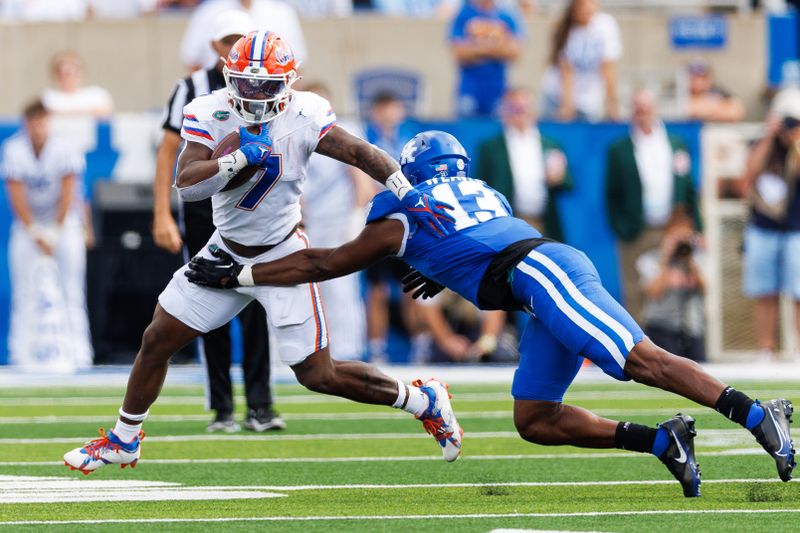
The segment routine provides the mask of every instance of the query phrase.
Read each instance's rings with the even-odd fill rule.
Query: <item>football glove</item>
[[[243,267],[228,253],[213,244],[208,246],[208,251],[215,259],[210,259],[199,256],[193,257],[189,263],[188,268],[184,273],[190,282],[202,286],[221,289],[231,289],[241,286],[237,277]]]
[[[259,134],[253,134],[248,131],[246,127],[240,127],[239,131],[240,139],[240,150],[246,158],[248,165],[265,166],[273,148],[272,141],[269,136],[269,129],[266,124],[260,124]]]
[[[454,207],[444,202],[442,202],[427,194],[414,189],[405,194],[401,202],[403,209],[418,223],[430,231],[435,235],[440,237],[448,235],[455,230],[455,220],[447,211],[452,211]]]
[[[432,298],[441,292],[446,287],[426,277],[415,269],[412,268],[409,273],[404,276],[401,281],[403,286],[403,292],[406,293],[413,291],[412,298],[417,299],[421,297],[424,299]]]

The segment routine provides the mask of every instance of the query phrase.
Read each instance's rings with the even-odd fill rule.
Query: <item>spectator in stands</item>
[[[359,170],[331,158],[314,153],[309,160],[308,175],[312,177],[304,184],[302,213],[305,229],[310,241],[316,246],[335,248],[354,238],[363,227],[365,216],[364,207],[377,192],[375,182]],[[347,360],[362,359],[365,354],[366,332],[366,316],[359,273],[354,273],[348,276],[325,281],[319,284],[326,307],[332,310],[326,317],[330,340],[330,348],[333,358]],[[304,90],[314,92],[329,100],[330,94],[327,88],[319,82],[305,85]],[[340,120],[339,124],[356,135],[359,129]]]
[[[461,0],[374,0],[373,3],[375,9],[385,15],[391,16],[404,17],[437,18],[444,20],[449,20],[461,6]]]
[[[93,358],[89,332],[85,292],[86,270],[86,254],[81,219],[80,179],[84,169],[84,155],[65,139],[50,133],[48,111],[40,100],[36,100],[24,109],[24,129],[5,142],[2,147],[2,172],[14,221],[12,227],[8,253],[12,292],[12,307],[9,340],[10,362],[41,371],[45,369],[71,370],[90,366]]]
[[[777,346],[779,307],[779,295],[783,293],[794,299],[796,327],[800,333],[800,89],[785,89],[776,96],[767,124],[766,134],[754,147],[749,157],[743,179],[751,202],[750,218],[745,230],[743,286],[745,295],[756,299],[756,326],[758,346],[765,359],[773,357]]]
[[[154,13],[158,6],[159,0],[88,0],[88,5],[87,16],[91,18],[106,19],[119,19],[134,18]]]
[[[549,237],[560,241],[564,240],[556,199],[559,194],[572,188],[572,183],[567,167],[567,160],[560,146],[554,141],[541,135],[536,125],[536,112],[532,95],[524,89],[515,88],[508,91],[504,97],[500,109],[503,125],[503,132],[480,145],[477,177],[486,181],[492,187],[505,195],[513,207],[515,215],[526,220]]]
[[[510,63],[517,59],[520,53],[522,32],[521,24],[514,14],[498,9],[494,0],[466,0],[462,8],[453,21],[450,33],[450,40],[452,49],[459,66],[459,78],[457,96],[457,111],[460,116],[490,115],[494,113],[506,89],[507,68]]]
[[[204,0],[158,0],[158,10],[164,12],[162,11],[179,10],[187,10],[192,9],[199,5]]]
[[[704,59],[697,59],[688,64],[689,88],[690,92],[687,113],[688,117],[696,120],[716,122],[738,122],[744,118],[745,110],[743,103],[737,98],[715,84],[713,73],[709,64]]]
[[[65,51],[54,56],[51,60],[51,74],[55,87],[46,89],[42,92],[41,99],[44,104],[53,115],[72,116],[87,116],[106,121],[113,112],[113,100],[109,91],[102,87],[94,85],[85,85],[85,66],[83,60],[77,53],[70,51]],[[77,185],[81,191],[80,197],[83,198],[83,218],[85,241],[87,248],[92,249],[95,244],[95,234],[92,219],[92,211],[89,199],[91,198],[90,184],[84,183],[82,176]],[[89,191],[88,197],[84,194],[85,190]]]
[[[0,20],[5,20],[17,22],[52,22],[79,21],[85,19],[87,12],[87,0],[1,0],[0,5]]]
[[[654,342],[668,351],[698,361],[705,361],[705,278],[702,271],[703,259],[697,244],[693,221],[684,211],[679,209],[674,214],[667,226],[660,248],[648,251],[638,258],[636,265],[645,298],[643,313],[645,334]]]
[[[548,67],[543,79],[543,117],[564,120],[599,120],[605,117],[612,120],[620,120],[617,84],[617,64],[624,51],[619,28],[616,21],[609,13],[599,12],[598,0],[571,0],[555,28],[553,35]]]
[[[49,111],[58,114],[91,115],[97,118],[107,118],[113,112],[113,99],[108,90],[96,85],[85,85],[85,66],[83,61],[77,53],[69,51],[56,54],[51,61],[51,75],[55,86],[44,90],[41,97],[44,104]]]
[[[193,12],[183,36],[180,51],[181,62],[192,71],[202,68],[212,68],[219,59],[208,46],[213,37],[216,20],[220,13],[232,10],[242,10],[250,14],[255,28],[275,31],[289,44],[296,58],[302,62],[308,59],[305,40],[297,13],[291,5],[279,0],[206,0]]]
[[[411,139],[415,133],[413,126],[407,119],[407,110],[400,98],[394,93],[387,91],[382,91],[375,95],[371,103],[369,115],[366,124],[366,139],[385,151],[394,159],[399,159],[401,151],[406,142]]]
[[[289,2],[303,19],[345,18],[351,16],[353,11],[353,5],[352,0],[289,0]]]
[[[465,363],[472,362],[509,362],[518,360],[517,340],[505,331],[506,315],[505,311],[480,311],[467,301],[449,290],[445,290],[431,299],[420,299],[418,308],[421,320],[428,329],[432,342],[425,359],[417,362],[430,362],[434,363],[451,362]]]
[[[367,269],[365,275],[369,288],[367,295],[368,350],[370,361],[385,361],[387,357],[387,346],[390,321],[390,307],[391,287],[399,285],[399,281],[407,271],[407,266],[398,259],[386,258]],[[416,131],[407,119],[407,111],[401,100],[393,93],[384,91],[377,94],[373,100],[365,127],[366,140],[384,150],[395,160],[399,160],[401,151],[406,142],[412,138]],[[417,336],[415,311],[416,307],[414,300],[408,297],[403,297],[401,305],[402,323],[411,334],[412,338]]]
[[[607,156],[606,191],[606,206],[611,226],[618,240],[626,308],[641,322],[642,295],[635,267],[637,258],[650,249],[657,248],[663,240],[666,225],[676,208],[681,208],[691,215],[697,228],[701,228],[698,200],[691,172],[691,162],[685,143],[680,137],[669,134],[660,119],[655,98],[648,90],[638,90],[633,97],[633,117],[630,133],[610,146]]]

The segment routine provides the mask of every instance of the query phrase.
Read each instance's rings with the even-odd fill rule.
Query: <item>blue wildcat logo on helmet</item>
[[[410,182],[415,185],[424,181],[437,177],[468,177],[470,160],[464,148],[454,136],[442,131],[432,130],[418,134],[405,144],[401,153],[400,159],[401,171]]]

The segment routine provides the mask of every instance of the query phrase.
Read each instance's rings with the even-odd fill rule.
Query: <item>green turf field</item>
[[[679,486],[654,457],[614,450],[583,450],[569,447],[547,448],[524,443],[514,432],[508,386],[450,386],[465,435],[462,459],[446,465],[433,439],[422,432],[421,425],[403,412],[333,399],[288,386],[277,387],[277,406],[288,422],[288,430],[278,433],[207,434],[201,387],[167,386],[145,425],[142,462],[133,470],[109,466],[87,477],[67,470],[59,459],[65,451],[96,435],[98,426],[113,424],[122,389],[34,388],[0,390],[0,530],[101,531],[116,520],[116,527],[164,531],[199,531],[210,528],[227,531],[408,531],[412,528],[446,528],[450,531],[488,531],[499,528],[594,531],[731,531],[732,527],[754,531],[800,531],[800,483],[778,483],[774,464],[747,433],[715,413],[668,394],[631,384],[611,384],[574,386],[567,400],[613,418],[654,424],[680,411],[696,416],[699,435],[696,444],[704,480],[701,499],[684,500]],[[780,395],[800,401],[800,382],[780,384],[737,383],[740,389],[766,399]],[[121,498],[134,498],[146,501],[112,501]]]

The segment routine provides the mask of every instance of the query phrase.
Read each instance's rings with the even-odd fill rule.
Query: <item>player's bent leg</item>
[[[512,389],[515,400],[515,421],[522,437],[541,444],[570,444],[588,447],[611,447],[652,454],[662,461],[681,484],[686,496],[699,496],[699,473],[693,455],[693,426],[680,414],[656,428],[625,422],[617,422],[601,418],[582,409],[560,404],[564,393],[576,374],[585,355],[613,378],[621,380],[631,379],[624,372],[627,354],[645,335],[623,308],[603,289],[595,270],[584,254],[570,247],[556,244],[540,246],[541,252],[534,251],[518,266],[514,282],[514,291],[520,301],[529,302],[537,318],[531,319],[521,341],[521,358]],[[670,425],[678,428],[674,437],[667,429]]]
[[[148,413],[149,406],[158,398],[167,370],[169,360],[174,353],[201,333],[215,329],[228,322],[252,300],[252,296],[236,291],[224,291],[205,288],[190,284],[184,275],[185,266],[174,274],[172,280],[161,294],[151,323],[145,331],[140,350],[133,365],[124,402],[119,411],[119,418],[113,430],[109,432],[101,431],[101,437],[65,454],[64,459],[67,466],[88,473],[107,464],[135,465],[140,455],[141,426]]]
[[[618,422],[600,417],[584,409],[558,402],[531,400],[514,400],[514,424],[520,436],[527,441],[541,445],[570,445],[589,448],[615,448],[615,436]]]
[[[374,366],[358,361],[340,361],[332,359],[329,354],[327,327],[317,284],[312,283],[288,287],[254,287],[252,293],[266,309],[271,335],[278,347],[281,361],[293,369],[299,382],[311,390],[341,397],[363,403],[387,405],[407,411],[422,421],[425,429],[435,437],[447,461],[454,461],[460,455],[462,432],[450,404],[450,396],[445,385],[435,379],[424,383],[420,381],[407,385],[382,373]]]
[[[694,418],[679,414],[654,428],[626,422],[619,422],[601,417],[582,408],[551,401],[515,400],[514,409],[515,427],[523,439],[539,445],[570,445],[588,448],[617,448],[655,455],[668,469],[679,482],[686,497],[700,496],[700,469],[695,459],[693,439],[696,434],[694,427]]]
[[[159,394],[166,374],[169,360],[173,354],[197,336],[199,332],[187,326],[170,315],[158,304],[151,323],[146,329],[130,375],[124,403],[120,411],[120,418],[115,429],[108,432],[101,428],[100,433],[101,437],[68,452],[64,456],[65,465],[86,474],[108,464],[120,464],[123,468],[128,465],[135,467],[141,455],[140,443],[145,434],[139,429],[145,416],[130,413],[146,413]]]
[[[141,414],[146,412],[159,395],[167,373],[169,361],[175,353],[201,334],[201,332],[190,327],[168,313],[157,303],[151,324],[146,328],[142,338],[142,343],[132,367],[122,408],[125,413]],[[122,421],[135,424],[136,420],[127,419],[123,416]]]
[[[790,434],[793,406],[790,401],[780,398],[761,403],[726,385],[707,373],[695,362],[669,353],[657,346],[647,338],[634,347],[627,359],[624,372],[636,381],[678,394],[701,404],[715,409],[728,418],[748,429],[762,446],[775,460],[779,476],[784,481],[790,480],[796,464],[796,454]]]
[[[362,403],[384,405],[400,408],[415,415],[422,423],[427,432],[433,435],[441,449],[444,457],[448,462],[454,461],[460,456],[463,431],[458,423],[450,402],[450,395],[445,384],[432,378],[425,383],[418,379],[409,386],[383,373],[375,366],[359,361],[341,361],[332,359],[327,346],[311,355],[302,361],[291,366],[299,382],[307,388],[313,391],[345,398]]]

